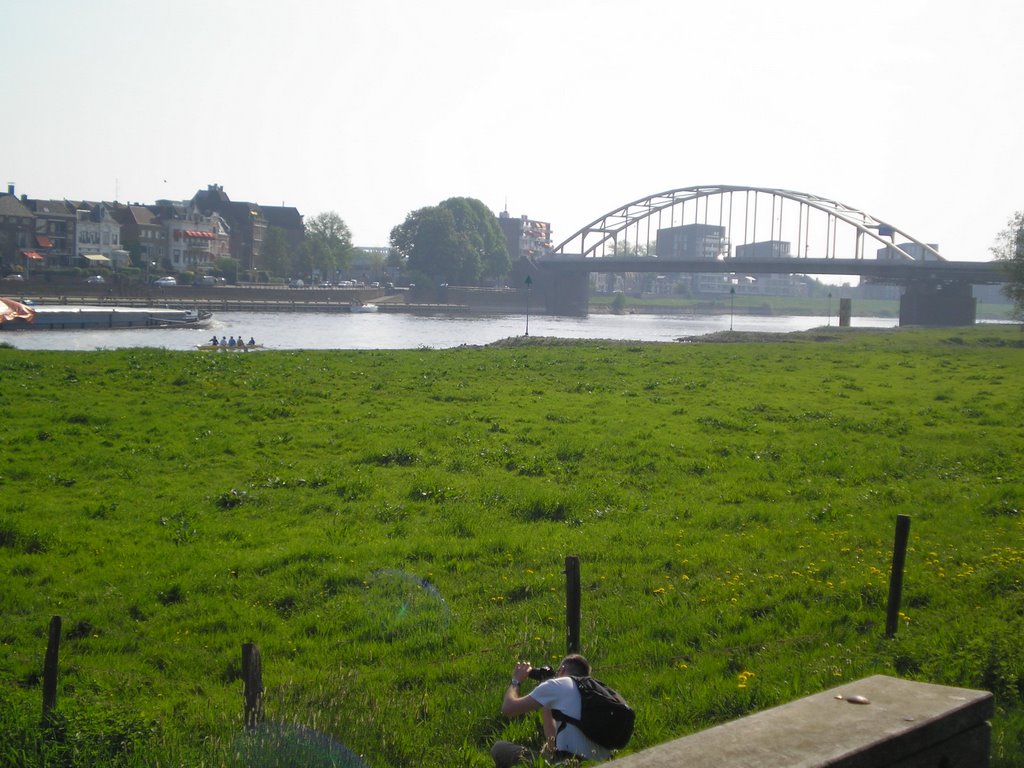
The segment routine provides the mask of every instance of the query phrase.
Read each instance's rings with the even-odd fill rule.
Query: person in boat
[[[231,347],[235,347],[236,345],[236,341],[234,336],[229,337],[228,346]]]
[[[257,345],[254,339],[254,337],[250,337],[248,343],[249,347]]]
[[[215,335],[210,339],[209,343],[213,346],[218,346],[219,342],[218,339]]]
[[[227,345],[227,340],[225,336],[222,336],[220,341],[220,345],[226,347]]]

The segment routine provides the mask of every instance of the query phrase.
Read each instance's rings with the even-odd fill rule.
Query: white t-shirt
[[[581,698],[577,687],[571,676],[553,678],[540,683],[528,695],[545,707],[559,710],[567,715],[578,719],[581,715]],[[608,760],[612,752],[587,738],[575,725],[569,723],[556,734],[556,748],[593,760]]]

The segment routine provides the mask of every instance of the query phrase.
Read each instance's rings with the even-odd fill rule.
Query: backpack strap
[[[561,733],[569,723],[579,728],[581,724],[581,720],[568,715],[560,710],[552,709],[551,711],[552,715],[559,723],[556,733]],[[574,683],[578,695],[581,695],[581,707],[582,705],[582,696],[579,689],[579,679],[575,676],[570,676]]]

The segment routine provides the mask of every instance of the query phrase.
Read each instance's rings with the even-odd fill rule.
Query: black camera
[[[542,666],[544,667],[532,668],[527,675],[534,680],[544,681],[555,677],[555,673],[550,666]]]

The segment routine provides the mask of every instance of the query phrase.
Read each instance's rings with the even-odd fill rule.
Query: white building
[[[167,223],[168,255],[173,269],[179,271],[206,272],[213,269],[218,258],[230,256],[230,229],[225,220],[215,211],[205,216],[196,205],[190,205],[185,215],[170,219]]]
[[[87,261],[90,266],[111,266],[115,268],[130,266],[130,259],[127,251],[121,249],[120,236],[120,225],[111,214],[105,203],[84,203],[76,209],[76,233],[74,257],[77,262]]]

